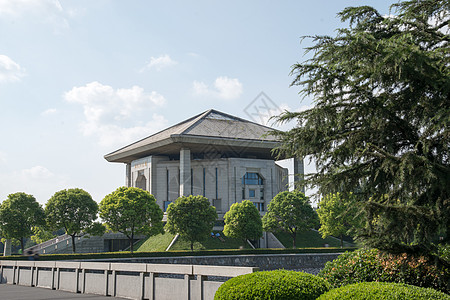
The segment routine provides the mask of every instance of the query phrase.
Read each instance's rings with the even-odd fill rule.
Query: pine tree
[[[403,1],[391,6],[391,13],[388,17],[367,6],[346,8],[339,15],[343,22],[349,22],[348,28],[338,29],[336,36],[313,36],[313,46],[305,49],[313,56],[302,63],[295,64],[291,70],[295,78],[292,85],[301,87],[301,95],[314,98],[315,107],[301,112],[285,112],[276,118],[280,122],[298,120],[298,126],[284,133],[276,132],[283,143],[275,152],[281,157],[291,156],[310,157],[315,160],[317,173],[305,177],[307,184],[318,186],[320,195],[339,191],[354,192],[363,203],[369,220],[358,236],[367,245],[395,252],[429,253],[433,251],[437,232],[447,237],[443,242],[448,243],[450,200],[450,67],[449,35],[450,3],[446,0]]]

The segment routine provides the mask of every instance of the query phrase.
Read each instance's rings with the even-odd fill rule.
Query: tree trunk
[[[341,233],[340,238],[341,248],[343,248],[343,236]]]
[[[132,254],[133,252],[133,245],[134,237],[134,233],[131,234],[130,245],[130,250]]]
[[[297,231],[293,232],[292,236],[293,238],[293,247],[295,250],[296,246],[296,232]]]
[[[21,246],[22,254],[26,254],[24,252],[24,243],[23,238],[24,237],[20,238],[20,242]]]
[[[192,240],[190,244],[191,248],[191,251],[193,251],[193,247],[194,243]]]
[[[71,235],[72,243],[72,249],[73,253],[76,253],[75,242],[75,235]]]

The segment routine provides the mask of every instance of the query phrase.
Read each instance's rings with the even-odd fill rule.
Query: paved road
[[[98,295],[88,294],[78,294],[69,292],[52,290],[43,288],[23,286],[7,284],[0,284],[0,300],[36,300],[59,299],[73,299],[96,300],[110,300],[117,299],[123,300],[124,298],[111,297],[107,297]]]

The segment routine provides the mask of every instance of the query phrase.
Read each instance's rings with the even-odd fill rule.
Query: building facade
[[[274,159],[272,150],[279,142],[269,133],[274,129],[214,110],[209,110],[174,126],[106,155],[107,161],[126,163],[126,186],[137,187],[148,191],[155,196],[160,206],[165,212],[169,204],[181,196],[200,195],[207,197],[216,209],[221,220],[232,204],[244,200],[251,200],[263,215],[271,199],[278,193],[288,188],[288,170],[278,165]],[[296,173],[303,174],[303,160],[294,159]]]

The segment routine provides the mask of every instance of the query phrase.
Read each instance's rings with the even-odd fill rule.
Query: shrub
[[[430,288],[423,288],[406,284],[378,282],[364,282],[362,283],[353,284],[333,289],[321,295],[317,300],[332,300],[336,299],[343,300],[349,299],[354,300],[363,299],[368,300],[372,299],[395,300],[405,300],[409,299],[420,300],[449,300],[450,296]]]
[[[230,279],[220,286],[215,295],[215,300],[226,300],[237,299],[241,300],[252,299],[269,299],[274,300],[289,299],[316,299],[317,297],[330,289],[330,285],[323,279],[310,274],[299,272],[283,270],[277,270],[275,271],[267,271],[259,272],[243,275]]]
[[[404,283],[417,286],[432,288],[447,293],[449,292],[448,281],[449,283],[449,273],[447,269],[443,267],[438,267],[427,258],[422,256],[415,256],[404,254],[392,255],[394,254],[387,254],[375,249],[360,249],[353,252],[347,252],[341,255],[336,259],[326,264],[324,268],[318,275],[327,280],[334,287],[338,287],[354,283],[375,281]]]

